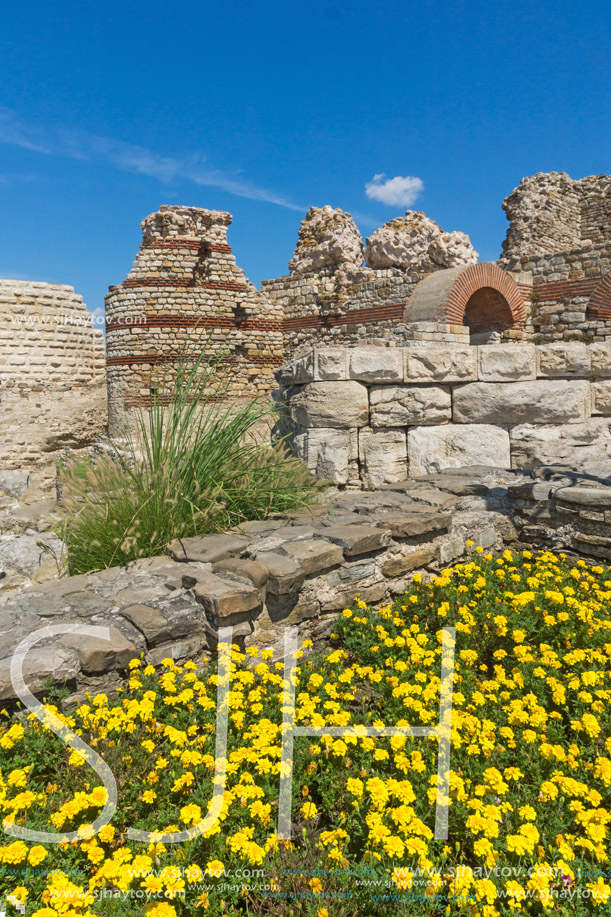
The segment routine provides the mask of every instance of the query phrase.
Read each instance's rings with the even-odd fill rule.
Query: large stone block
[[[291,414],[294,422],[305,428],[320,427],[345,429],[366,426],[369,418],[368,394],[366,386],[356,381],[330,381],[326,382],[314,382],[304,386],[291,400]]]
[[[497,383],[480,382],[457,387],[453,391],[453,420],[459,423],[517,424],[522,423],[582,423],[590,414],[590,388],[588,381],[541,380],[529,382]]]
[[[602,342],[589,345],[587,348],[589,356],[592,375],[606,375],[611,374],[611,342]]]
[[[358,481],[359,472],[358,465],[358,439],[356,430],[351,431],[326,428],[318,428],[296,435],[293,439],[293,447],[295,454],[306,462],[309,470],[318,480],[326,481],[336,484],[345,484],[351,481]]]
[[[598,415],[611,415],[611,380],[604,380],[606,381],[595,382],[591,384],[592,406],[592,413]]]
[[[470,465],[485,464],[502,468],[510,468],[509,433],[498,426],[475,424],[473,425],[448,425],[432,427],[415,427],[408,430],[407,439],[409,473],[411,477],[439,472],[447,468],[457,468]]]
[[[608,467],[611,459],[611,421],[601,418],[594,418],[581,424],[559,425],[540,425],[524,424],[513,427],[510,432],[512,468],[531,468],[538,465],[553,464],[565,464],[583,470]]]
[[[409,382],[465,382],[477,380],[477,348],[467,345],[427,343],[404,348],[404,381]]]
[[[578,342],[557,342],[537,347],[537,372],[539,376],[546,376],[587,375],[590,370],[590,355],[584,343]]]
[[[370,382],[403,382],[403,355],[401,349],[382,347],[370,346],[351,349],[349,358],[350,368],[350,378]]]
[[[348,377],[348,365],[349,349],[342,347],[326,347],[324,348],[316,348],[316,372],[315,379],[318,381],[329,381],[346,380]]]
[[[407,452],[405,431],[399,430],[373,430],[369,428],[359,430],[359,455],[362,468],[362,475],[364,482],[367,486],[378,486],[382,484],[400,481],[405,479],[407,475]]]
[[[509,381],[532,380],[536,378],[536,353],[534,344],[526,343],[518,344],[503,344],[483,346],[479,346],[479,381],[496,382]]]
[[[371,427],[384,427],[437,424],[449,421],[451,417],[451,396],[448,388],[439,386],[373,386],[370,392]]]

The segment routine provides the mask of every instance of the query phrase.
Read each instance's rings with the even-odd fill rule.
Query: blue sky
[[[507,224],[500,203],[524,175],[553,170],[566,171],[575,178],[611,171],[609,71],[610,8],[601,2],[505,2],[412,2],[408,0],[312,0],[308,2],[140,2],[31,1],[4,5],[0,42],[0,197],[1,201],[0,276],[72,283],[92,310],[101,307],[107,286],[122,281],[138,249],[141,219],[165,202],[230,210],[235,220],[228,234],[240,264],[255,283],[286,273],[301,218],[310,205],[330,204],[352,212],[364,236],[407,208],[423,210],[445,229],[467,231],[482,260],[497,258]],[[379,174],[400,180],[372,199],[365,188]]]

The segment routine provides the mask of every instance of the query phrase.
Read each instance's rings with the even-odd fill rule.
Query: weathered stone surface
[[[591,385],[592,407],[592,413],[598,415],[611,415],[611,379],[598,382],[593,382]]]
[[[301,356],[288,361],[280,367],[276,374],[276,378],[285,385],[300,384],[313,381],[315,377],[315,365],[314,352],[310,351],[302,356]]]
[[[377,526],[390,530],[393,538],[407,538],[447,529],[451,523],[452,513],[422,513],[414,514],[395,512],[383,512],[376,515],[375,520]]]
[[[338,208],[334,210],[330,205],[321,208],[315,207],[310,208],[300,226],[297,244],[289,268],[292,273],[303,273],[317,271],[329,266],[335,266],[347,263],[356,267],[362,265],[364,254],[364,247],[362,238],[351,216]]]
[[[503,248],[504,256],[516,259],[522,256],[530,257],[537,254],[548,256],[552,253],[581,248],[580,225],[580,204],[577,183],[565,172],[536,173],[522,179],[520,185],[503,201],[503,207],[510,222]]]
[[[349,351],[349,364],[350,378],[367,382],[382,382],[403,381],[403,356],[401,348],[389,348],[371,346],[367,347],[359,347]]]
[[[267,587],[267,592],[277,595],[281,595],[298,592],[303,584],[305,577],[305,570],[295,558],[276,553],[271,552],[258,552],[253,556],[257,562],[266,568],[268,572]]]
[[[513,427],[510,432],[511,442],[512,463],[514,467],[525,468],[533,468],[538,465],[553,464],[564,464],[585,471],[603,466],[609,467],[611,456],[611,422],[602,418],[593,418],[585,423],[561,425],[542,425],[524,424]]]
[[[408,572],[424,567],[433,561],[436,556],[436,547],[433,545],[428,545],[415,547],[404,545],[398,551],[388,554],[381,567],[382,573],[387,577],[394,577],[401,576]]]
[[[581,423],[590,415],[590,390],[588,381],[541,381],[532,382],[488,383],[479,382],[456,387],[453,393],[453,418],[456,423],[518,424],[523,423]]]
[[[134,625],[144,637],[148,648],[152,648],[162,643],[187,637],[193,632],[193,614],[178,613],[172,614],[172,611],[142,604],[135,604],[123,609],[119,613]]]
[[[259,610],[262,604],[261,594],[258,589],[234,582],[228,582],[213,574],[204,575],[194,588],[194,593],[198,602],[203,605],[213,624],[220,623],[226,624],[236,623],[236,619],[246,617]]]
[[[307,576],[338,564],[343,561],[343,552],[340,546],[321,539],[307,539],[309,540],[287,542],[283,547],[283,551],[298,562]]]
[[[378,229],[368,238],[365,258],[367,266],[374,269],[389,268],[398,268],[416,273],[428,273],[435,270],[471,264],[477,261],[478,255],[473,248],[467,235],[458,231],[449,233],[442,230],[440,226],[423,213],[408,210],[404,217],[395,218]]]
[[[306,433],[293,436],[293,447],[295,454],[305,462],[309,470],[318,480],[338,484],[345,484],[352,480],[358,481],[358,435],[356,430],[352,431],[327,428],[311,428]]]
[[[345,557],[352,557],[380,549],[389,543],[390,535],[389,530],[378,529],[372,526],[362,525],[338,525],[325,528],[325,536],[342,547]]]
[[[368,486],[374,486],[404,479],[407,473],[407,455],[406,436],[403,430],[390,429],[392,430],[363,428],[359,432],[359,455],[364,483]]]
[[[355,380],[345,382],[315,382],[304,386],[291,400],[291,414],[294,422],[305,428],[315,427],[320,428],[356,428],[367,425],[369,414],[367,387]]]
[[[412,476],[434,473],[447,468],[455,468],[480,462],[505,468],[510,468],[509,433],[500,427],[484,424],[410,428],[407,437],[409,470]]]
[[[536,379],[537,372],[536,349],[534,345],[525,342],[517,344],[498,344],[479,347],[479,381],[494,382],[528,380]]]
[[[556,499],[563,502],[586,507],[611,507],[611,487],[604,488],[593,486],[573,486],[569,487],[562,487],[555,492]]]
[[[537,346],[537,371],[539,376],[559,376],[588,374],[590,370],[590,354],[584,343],[578,342],[560,342]]]
[[[55,643],[51,645],[35,646],[26,656],[23,663],[23,674],[26,685],[33,693],[38,694],[51,682],[55,685],[74,684],[79,668],[76,652]],[[0,701],[4,702],[16,699],[17,695],[11,681],[10,674],[11,657],[0,660]]]
[[[240,558],[229,558],[214,564],[212,572],[219,575],[228,574],[238,577],[243,580],[247,580],[254,586],[260,589],[264,586],[268,578],[268,570],[261,564],[251,560]]]
[[[181,562],[195,562],[214,563],[241,551],[249,544],[249,539],[244,536],[216,534],[177,539],[170,543],[167,550],[169,555],[175,560]]]
[[[316,358],[316,381],[323,381],[344,380],[348,379],[348,359],[351,352],[345,348],[322,347],[320,348],[315,348]]]
[[[67,634],[60,638],[60,642],[76,651],[83,671],[87,675],[99,675],[112,670],[122,670],[126,668],[130,660],[138,656],[138,647],[127,639],[116,626],[109,626],[109,632],[110,640],[108,641],[87,635]]]
[[[404,348],[405,362],[404,381],[420,383],[433,382],[465,382],[478,379],[476,348],[467,345],[441,344],[427,342]]]
[[[385,427],[419,425],[437,425],[451,420],[451,398],[449,388],[438,386],[381,385],[372,387],[370,393],[371,427]]]
[[[592,374],[597,374],[604,375],[611,374],[611,341],[592,344],[587,347]]]

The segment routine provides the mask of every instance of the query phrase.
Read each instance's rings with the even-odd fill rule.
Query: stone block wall
[[[53,480],[55,459],[65,448],[78,449],[89,447],[106,427],[106,401],[103,334],[92,327],[91,318],[80,296],[76,295],[72,287],[58,284],[0,280],[0,424],[2,432],[0,444],[0,469],[30,468],[38,470],[43,480]]]
[[[291,361],[276,374],[281,387],[276,396],[284,415],[280,430],[289,436],[295,454],[303,458],[314,476],[348,488],[375,487],[449,468],[478,464],[525,470],[543,464],[567,463],[585,470],[608,466],[611,460],[611,343],[560,343],[537,346],[531,343],[477,345],[413,341],[403,346],[317,347]]]

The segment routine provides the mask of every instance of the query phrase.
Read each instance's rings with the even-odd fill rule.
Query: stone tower
[[[222,357],[222,377],[228,385],[227,395],[233,399],[248,399],[267,394],[273,386],[273,370],[283,362],[282,323],[282,306],[271,302],[260,294],[237,265],[227,238],[227,228],[233,219],[228,212],[180,206],[163,206],[142,222],[143,240],[131,271],[121,285],[110,287],[106,299],[107,343],[107,371],[110,431],[117,433],[127,408],[147,405],[161,367],[170,381],[178,356],[193,348],[194,342],[206,342],[206,352],[211,358]]]

